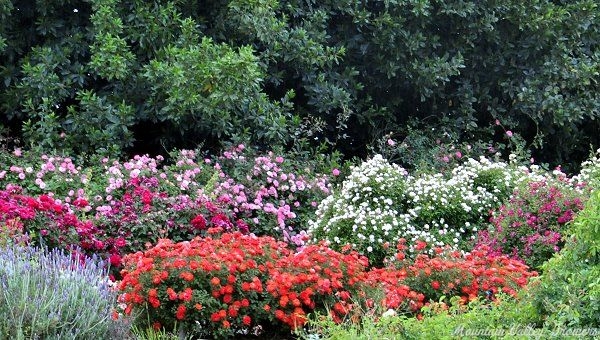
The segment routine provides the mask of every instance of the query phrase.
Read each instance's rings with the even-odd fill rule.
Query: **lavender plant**
[[[105,264],[95,259],[84,259],[75,255],[56,250],[48,251],[43,249],[13,245],[0,248],[0,328],[0,339],[124,339],[129,331],[126,319],[113,320],[111,316],[116,303],[116,293],[110,286]]]

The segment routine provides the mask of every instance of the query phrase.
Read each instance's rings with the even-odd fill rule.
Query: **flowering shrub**
[[[372,264],[381,264],[385,255],[383,247],[384,242],[394,242],[404,235],[412,232],[406,221],[411,219],[410,214],[402,214],[405,203],[406,171],[397,165],[390,164],[378,155],[352,169],[351,173],[342,184],[341,189],[323,200],[317,212],[317,217],[315,221],[311,221],[309,232],[314,243],[324,240],[328,241],[334,249],[340,249],[348,243],[368,258]]]
[[[73,210],[83,221],[94,217],[108,220],[100,221],[103,225],[122,217],[126,223],[137,223],[138,227],[129,228],[132,233],[140,232],[143,243],[159,229],[177,233],[174,229],[182,225],[186,228],[195,216],[188,216],[191,209],[210,209],[202,206],[207,201],[221,210],[234,225],[241,219],[245,221],[240,227],[260,235],[271,235],[296,245],[302,245],[306,236],[303,226],[312,216],[320,199],[329,193],[328,176],[312,172],[311,166],[302,166],[271,152],[264,155],[257,155],[247,150],[242,144],[218,157],[201,159],[195,151],[183,150],[172,154],[173,163],[163,165],[164,157],[136,156],[129,160],[122,162],[105,158],[91,159],[88,167],[82,168],[66,157],[42,155],[38,157],[32,153],[16,150],[12,155],[0,151],[0,157],[8,167],[0,170],[0,183],[5,187],[18,182],[26,195],[48,195]],[[159,235],[183,239],[188,232],[187,228],[178,235]],[[144,231],[143,224],[152,222],[156,225]],[[168,206],[168,213],[164,214],[163,206]],[[85,203],[79,210],[73,206]]]
[[[167,238],[177,241],[189,240],[195,236],[205,235],[207,230],[212,227],[220,227],[228,231],[239,230],[248,233],[248,225],[242,220],[235,220],[231,214],[220,206],[201,196],[193,199],[186,195],[170,196],[165,192],[161,193],[158,180],[154,177],[136,178],[129,179],[123,188],[119,199],[112,199],[108,205],[98,207],[94,222],[97,226],[111,235],[117,236],[125,240],[124,249],[127,253],[143,250],[152,245],[161,238]]]
[[[285,244],[268,237],[257,237],[238,233],[224,233],[221,237],[194,238],[190,241],[176,243],[166,239],[160,240],[156,246],[145,251],[128,255],[124,258],[125,268],[119,288],[123,293],[120,300],[126,304],[125,313],[130,315],[133,310],[143,310],[155,328],[165,327],[169,330],[176,323],[188,331],[206,335],[232,336],[237,332],[247,332],[267,321],[271,313],[270,306],[265,303],[265,284],[271,264],[290,253]],[[139,319],[146,320],[144,315]]]
[[[489,246],[491,254],[498,254],[503,253],[522,260],[533,268],[538,268],[555,253],[559,251],[564,244],[563,231],[566,224],[571,221],[577,212],[583,209],[586,194],[569,185],[567,178],[559,178],[555,181],[546,180],[529,182],[516,189],[509,201],[497,210],[490,219],[493,226],[487,230],[481,231],[478,242]]]
[[[580,186],[585,185],[589,187],[596,188],[600,188],[600,148],[595,153],[590,156],[588,160],[584,161],[582,164],[582,168],[579,174],[573,178],[575,183]]]
[[[90,192],[98,194],[103,193],[107,183],[107,177],[102,167],[88,167],[84,168],[80,165],[76,165],[70,157],[39,155],[32,152],[27,152],[17,149],[12,153],[0,152],[0,159],[5,168],[0,168],[0,182],[4,188],[9,185],[18,184],[23,189],[23,193],[31,196],[50,195],[61,203],[71,206],[73,202],[79,199],[90,201]],[[93,201],[90,206],[85,208],[85,212],[92,210]]]
[[[498,206],[508,197],[515,184],[534,175],[504,162],[492,162],[484,158],[478,160],[468,159],[464,164],[454,168],[449,175],[424,173],[413,176],[407,175],[406,171],[377,155],[353,169],[351,174],[343,183],[341,189],[325,199],[317,211],[317,219],[310,223],[310,233],[313,241],[328,240],[336,250],[347,243],[352,245],[369,259],[373,265],[381,265],[386,254],[384,246],[397,243],[401,237],[408,239],[409,251],[413,251],[417,241],[424,241],[431,247],[450,245],[457,249],[467,250],[471,249],[478,230],[487,227],[487,213]]]
[[[38,246],[41,241],[47,248],[71,249],[75,247],[79,247],[88,254],[103,253],[118,253],[122,244],[120,240],[106,235],[104,231],[99,229],[89,221],[80,221],[69,207],[59,203],[48,195],[42,195],[36,198],[20,194],[21,188],[17,186],[9,186],[9,190],[0,190],[0,228],[5,236],[9,237],[17,243],[26,243]],[[78,206],[86,206],[83,202]]]
[[[275,324],[286,325],[289,330],[303,326],[312,311],[333,308],[338,318],[342,318],[358,305],[358,296],[365,293],[362,282],[366,272],[367,260],[354,252],[338,253],[322,245],[309,245],[296,254],[290,251],[286,244],[269,237],[259,237],[237,233],[225,233],[219,238],[196,238],[189,242],[177,243],[164,239],[151,249],[126,256],[122,282],[118,288],[124,292],[120,300],[127,304],[125,313],[130,314],[135,310],[144,310],[155,327],[172,328],[176,322],[191,332],[229,336],[240,333],[281,329]]]
[[[335,251],[327,247],[324,243],[313,245],[308,245],[298,252],[282,258],[275,262],[269,273],[269,278],[266,284],[266,290],[270,294],[268,298],[276,319],[294,329],[301,327],[306,323],[308,314],[314,311],[324,311],[328,308],[334,320],[339,322],[361,305],[361,300],[366,300],[365,289],[370,288],[364,284],[364,280],[368,263],[367,259],[356,252],[347,249],[342,252]]]
[[[403,284],[424,295],[424,301],[439,301],[442,296],[450,297],[459,296],[466,302],[483,297],[491,298],[495,294],[501,292],[513,295],[527,284],[530,278],[537,275],[521,262],[504,255],[489,255],[487,247],[477,248],[466,254],[449,248],[434,248],[434,256],[422,252],[427,246],[423,243],[418,243],[417,248],[419,252],[413,261],[406,256],[407,247],[402,239],[397,247],[398,251],[390,267],[397,271]]]
[[[565,245],[558,254],[547,261],[543,266],[544,272],[532,287],[531,299],[545,327],[553,329],[567,328],[596,329],[600,326],[600,283],[599,279],[600,273],[600,190],[596,187],[587,201],[584,209],[577,214],[574,220],[567,228]]]
[[[230,209],[249,222],[253,232],[259,235],[268,235],[280,238],[292,245],[302,246],[308,237],[304,229],[306,224],[314,215],[318,203],[330,193],[329,176],[314,171],[315,165],[310,162],[303,163],[269,152],[263,155],[256,155],[242,145],[238,145],[217,158],[215,167],[220,169],[220,179],[214,189],[214,195],[221,201],[227,203]]]
[[[171,329],[176,323],[190,333],[201,335],[216,334],[220,336],[254,333],[258,330],[273,331],[284,329],[297,329],[306,323],[308,314],[329,312],[336,322],[365,315],[363,311],[381,307],[415,315],[431,299],[439,299],[442,295],[462,297],[466,301],[482,295],[503,292],[512,294],[527,283],[528,278],[534,275],[522,262],[503,256],[489,257],[485,248],[465,255],[456,251],[439,252],[435,257],[420,253],[414,261],[405,256],[406,246],[401,241],[392,266],[368,271],[367,259],[348,247],[339,252],[332,250],[323,243],[307,245],[297,252],[292,252],[286,244],[269,237],[259,237],[238,233],[225,233],[218,237],[211,228],[211,237],[176,243],[162,238],[155,247],[124,257],[125,268],[119,288],[122,292],[121,301],[126,304],[125,314],[141,312],[140,322],[148,320],[154,327]],[[425,244],[418,244],[419,251],[425,250]]]

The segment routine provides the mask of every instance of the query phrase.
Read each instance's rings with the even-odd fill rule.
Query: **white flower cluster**
[[[381,248],[384,241],[397,241],[404,233],[400,226],[406,226],[411,217],[399,210],[405,200],[403,192],[407,173],[404,169],[394,164],[389,164],[380,154],[354,168],[349,176],[343,183],[340,189],[322,201],[316,213],[316,221],[309,221],[309,232],[314,241],[325,240],[331,242],[333,246],[341,246],[345,244],[351,244],[368,256],[374,251]]]
[[[493,162],[481,156],[479,160],[469,159],[463,164],[454,168],[448,176],[441,174],[425,174],[409,178],[406,193],[409,207],[408,212],[413,217],[411,224],[416,226],[421,232],[420,239],[426,241],[431,245],[450,245],[456,248],[462,248],[471,240],[475,238],[476,233],[481,226],[486,224],[489,211],[497,207],[510,196],[515,185],[522,177],[519,170],[503,162]]]
[[[600,187],[600,149],[598,149],[594,155],[593,155],[587,160],[582,163],[582,168],[579,174],[573,177],[574,183],[581,185],[587,184],[596,189]]]
[[[405,238],[410,246],[418,240],[426,241],[429,246],[450,245],[458,249],[465,245],[487,221],[489,211],[497,207],[510,196],[516,183],[532,173],[503,162],[493,162],[483,157],[479,160],[470,159],[446,176],[442,174],[422,174],[411,176],[402,168],[394,164],[390,164],[380,154],[352,169],[352,173],[343,183],[340,190],[336,191],[322,202],[317,211],[316,220],[309,223],[309,233],[314,241],[327,240],[335,247],[350,243],[370,259],[383,260],[379,256],[383,256],[382,246],[387,242],[393,247],[400,238]]]

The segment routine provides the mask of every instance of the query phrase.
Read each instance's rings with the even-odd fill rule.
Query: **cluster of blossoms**
[[[7,190],[0,191],[0,230],[4,237],[10,237],[12,242],[37,245],[41,243],[51,249],[57,248],[62,249],[71,249],[78,247],[89,255],[96,254],[106,254],[110,256],[118,254],[125,243],[124,239],[107,235],[104,231],[99,229],[90,221],[81,221],[69,206],[62,204],[47,194],[37,197],[33,197],[21,194],[22,189],[17,186],[9,186]],[[75,206],[83,209],[87,206],[83,202]]]
[[[65,157],[43,155],[35,159],[28,153],[17,152],[15,157],[4,160],[9,167],[4,169],[0,169],[0,182],[5,189],[8,186],[18,184],[26,195],[34,196],[46,194],[51,196],[59,203],[63,203],[68,206],[79,205],[84,201],[88,201],[87,192],[95,190],[97,188],[91,188],[90,178],[99,179],[106,177],[99,174],[95,174],[89,169],[84,169],[80,166],[76,166],[73,162],[71,158]],[[91,206],[83,210],[85,212],[89,211],[93,207]],[[0,154],[1,158],[6,158],[6,155]]]
[[[233,331],[247,331],[264,321],[270,309],[266,302],[256,298],[262,296],[265,288],[265,279],[268,269],[265,263],[290,254],[286,245],[268,237],[261,238],[234,232],[234,234],[225,234],[219,238],[198,238],[178,243],[165,239],[160,240],[155,246],[145,251],[127,255],[124,260],[125,268],[119,288],[123,293],[120,300],[126,304],[125,313],[130,314],[133,309],[145,309],[155,328],[172,328],[176,322],[180,325],[186,325],[199,333],[227,335],[233,335]]]
[[[286,244],[269,237],[259,237],[237,233],[224,233],[219,238],[220,228],[210,229],[210,237],[177,243],[164,239],[159,241],[155,247],[124,257],[125,267],[119,288],[123,293],[120,299],[126,306],[124,312],[128,314],[141,309],[146,311],[155,328],[172,328],[175,323],[199,334],[229,336],[240,333],[255,332],[257,328],[266,331],[273,326],[272,319],[293,329],[306,324],[308,313],[331,305],[343,317],[352,309],[351,297],[358,294],[360,279],[365,273],[367,261],[354,252],[343,254],[333,251],[322,245],[312,245],[297,253],[292,252]]]
[[[582,163],[582,168],[579,174],[573,178],[574,183],[579,186],[587,186],[591,187],[596,188],[600,187],[600,149],[598,149],[590,158]]]
[[[381,263],[386,254],[383,245],[396,243],[401,238],[409,239],[409,251],[413,251],[417,240],[426,241],[431,247],[449,245],[457,249],[470,250],[478,230],[486,226],[488,213],[507,199],[517,183],[536,174],[503,162],[492,162],[485,158],[479,160],[469,159],[462,165],[455,167],[449,175],[424,173],[413,176],[408,175],[405,170],[377,155],[353,169],[351,174],[343,183],[341,189],[324,199],[317,212],[317,217],[310,225],[310,232],[314,241],[327,240],[337,249],[347,243],[355,247],[375,264]]]
[[[161,239],[155,247],[124,257],[125,268],[119,288],[126,315],[143,310],[154,327],[170,329],[175,323],[191,332],[201,335],[233,336],[262,330],[279,329],[282,325],[293,330],[307,323],[307,314],[315,312],[324,313],[328,311],[336,322],[351,318],[359,318],[367,311],[383,308],[416,315],[430,299],[438,299],[441,295],[460,296],[466,301],[485,294],[491,294],[502,291],[513,295],[517,288],[525,286],[529,277],[533,276],[521,262],[504,256],[490,257],[485,250],[479,250],[467,255],[457,252],[439,250],[435,256],[421,254],[413,261],[405,256],[406,246],[401,239],[393,264],[385,268],[368,270],[368,260],[348,247],[339,252],[332,250],[322,243],[308,246],[297,252],[291,251],[286,244],[269,237],[259,237],[237,233],[221,233],[221,229],[211,229],[210,236],[177,243]],[[426,247],[422,243],[418,248],[422,250]]]
[[[477,247],[467,254],[447,247],[435,247],[433,256],[424,252],[427,245],[423,242],[418,242],[417,247],[418,254],[412,261],[406,255],[407,247],[403,239],[397,245],[398,252],[394,256],[388,267],[398,271],[404,276],[402,280],[404,284],[425,295],[425,301],[439,301],[442,296],[459,296],[466,302],[482,297],[491,298],[496,294],[501,292],[515,296],[518,290],[526,286],[530,278],[537,275],[535,271],[530,271],[529,267],[520,261],[501,254],[495,255],[490,255],[488,247],[484,246]]]
[[[219,169],[219,180],[215,185],[212,193],[221,202],[226,203],[231,210],[249,222],[253,232],[260,235],[269,235],[280,238],[289,243],[296,246],[303,246],[307,237],[306,232],[303,228],[309,218],[313,215],[318,203],[330,193],[329,176],[322,174],[314,173],[308,165],[301,166],[271,152],[250,158],[243,145],[238,145],[217,158],[215,167]]]
[[[586,193],[571,185],[571,180],[561,176],[552,181],[548,180],[529,182],[517,188],[508,202],[495,211],[490,219],[492,226],[487,230],[482,230],[479,235],[478,243],[490,246],[490,254],[508,254],[523,261],[530,266],[538,268],[555,253],[559,251],[564,243],[563,234],[565,227],[584,206],[586,199]]]
[[[410,235],[413,231],[408,224],[413,217],[405,211],[406,198],[405,194],[407,183],[407,172],[402,168],[394,164],[390,164],[379,155],[351,169],[351,173],[343,182],[341,188],[322,201],[317,211],[315,220],[309,222],[309,231],[313,242],[325,240],[331,243],[334,249],[340,249],[348,243],[360,252],[367,256],[372,264],[380,264],[384,256],[382,247],[385,242],[394,243],[406,235]]]
[[[162,202],[171,208],[170,212],[190,210],[176,208],[180,206],[192,206],[201,202],[212,202],[223,210],[231,221],[243,219],[247,224],[241,227],[260,235],[271,235],[298,246],[302,246],[307,237],[303,227],[305,223],[313,214],[320,199],[331,192],[328,176],[314,173],[309,167],[302,167],[270,152],[265,155],[256,155],[241,144],[221,156],[212,158],[199,158],[197,152],[190,150],[182,150],[171,155],[174,163],[165,165],[163,157],[136,156],[124,162],[104,158],[93,161],[90,167],[75,166],[70,158],[43,156],[37,158],[32,154],[20,152],[11,156],[15,163],[8,168],[0,170],[0,183],[4,186],[20,183],[25,193],[32,196],[47,194],[69,207],[83,205],[83,209],[75,209],[77,215],[83,219],[100,218],[114,220],[119,216],[130,222],[137,218],[140,225],[149,221],[159,221],[166,222],[160,229],[176,229],[187,216],[161,215],[157,209],[148,209],[156,202]],[[122,207],[132,206],[129,213],[124,212]],[[138,189],[140,182],[147,190]],[[145,213],[157,214],[162,216],[150,216]],[[145,230],[142,239],[150,231]]]
[[[129,253],[145,249],[156,243],[161,238],[166,238],[176,241],[188,240],[196,236],[205,235],[208,229],[212,227],[219,227],[229,231],[249,232],[248,225],[242,220],[233,218],[229,211],[205,197],[200,197],[193,199],[186,195],[170,196],[165,192],[161,191],[155,178],[136,177],[128,180],[120,195],[120,199],[110,201],[108,205],[98,207],[94,220],[94,224],[109,235],[117,235],[127,241],[123,252]]]

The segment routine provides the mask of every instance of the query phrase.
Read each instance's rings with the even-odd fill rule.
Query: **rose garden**
[[[296,162],[273,153],[257,154],[240,144],[213,158],[186,149],[170,155],[168,164],[163,157],[137,156],[124,162],[106,158],[90,159],[84,168],[66,157],[33,154],[17,150],[2,152],[0,205],[2,238],[2,288],[3,292],[1,334],[8,338],[247,337],[324,337],[352,332],[376,332],[408,337],[425,332],[438,337],[444,324],[498,328],[517,323],[534,324],[541,335],[558,327],[598,327],[598,223],[600,162],[594,157],[584,163],[580,175],[568,177],[558,169],[549,172],[535,165],[481,158],[460,159],[444,173],[409,172],[378,155],[356,165],[331,169],[318,161]]]
[[[0,0],[0,340],[84,340],[285,339],[289,340],[422,339],[575,339],[600,337],[600,6],[597,0],[466,1],[462,0],[217,0]]]

